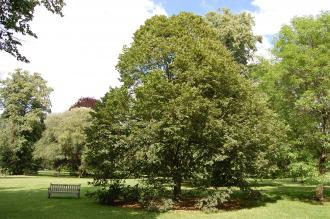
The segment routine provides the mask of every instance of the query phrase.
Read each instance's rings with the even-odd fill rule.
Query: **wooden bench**
[[[51,198],[52,194],[68,194],[73,195],[78,198],[80,198],[80,184],[50,184],[50,186],[48,189],[48,198]]]

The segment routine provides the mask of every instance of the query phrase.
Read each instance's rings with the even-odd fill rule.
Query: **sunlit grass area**
[[[85,197],[85,194],[88,189],[91,189],[88,183],[91,179],[85,179],[66,177],[12,176],[0,177],[0,219],[25,218],[29,218],[33,219],[42,218],[122,218],[155,218],[154,214],[145,212],[140,210],[134,210],[110,207],[100,205],[90,198]],[[82,188],[81,198],[79,199],[67,197],[62,197],[47,199],[47,189],[50,183],[56,183],[81,184]]]
[[[327,201],[321,204],[313,200],[314,186],[291,183],[290,181],[265,181],[255,187],[263,193],[263,198],[256,200],[252,200],[244,199],[238,191],[234,196],[235,199],[242,198],[240,204],[231,208],[215,213],[205,213],[198,211],[172,211],[165,213],[152,213],[142,210],[117,207],[112,207],[98,204],[93,200],[85,196],[86,191],[94,189],[88,183],[92,179],[65,177],[31,176],[0,176],[0,218],[4,219],[27,218],[25,219],[50,218],[135,218],[159,218],[163,219],[176,218],[329,218],[330,212],[330,202]],[[47,189],[50,183],[57,183],[82,184],[82,194],[80,199],[67,197],[47,198]],[[327,189],[327,196],[330,196],[329,187]],[[128,182],[134,184],[133,179]]]

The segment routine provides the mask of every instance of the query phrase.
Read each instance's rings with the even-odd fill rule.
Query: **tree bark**
[[[181,198],[181,190],[182,178],[180,174],[179,174],[175,176],[174,176],[173,180],[174,182],[173,197],[173,199],[177,201],[178,200]]]
[[[320,175],[324,175],[326,172],[327,155],[325,152],[322,152],[319,157],[319,173]]]
[[[322,185],[318,185],[315,190],[315,197],[317,201],[323,201],[324,199],[324,186]]]
[[[322,145],[319,159],[319,171],[320,175],[324,175],[326,172],[327,154],[327,150]],[[325,116],[325,111],[323,112],[324,116],[322,118],[321,126],[321,130],[322,134],[326,135],[327,133],[327,116]]]
[[[327,171],[327,165],[326,167],[327,161],[327,150],[322,145],[319,157],[319,172],[320,176],[325,175]],[[324,190],[324,185],[322,184],[318,186],[317,187],[315,191],[316,199],[319,201],[323,201],[325,197]],[[324,116],[322,118],[321,129],[323,130],[321,130],[323,134],[327,134],[327,129],[326,125],[328,124],[326,122],[328,117]],[[325,112],[324,115],[326,114]]]

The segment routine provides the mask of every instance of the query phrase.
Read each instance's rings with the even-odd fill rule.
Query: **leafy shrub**
[[[138,185],[133,186],[129,186],[123,187],[122,192],[122,198],[127,202],[138,202],[140,198],[141,194],[141,190]]]
[[[159,186],[146,186],[142,188],[141,189],[141,199],[146,200],[144,201],[150,200],[157,199],[164,196],[165,192],[165,189],[163,187]]]
[[[94,192],[89,192],[87,195],[97,200],[99,203],[113,205],[116,203],[121,202],[137,202],[140,198],[140,189],[138,185],[131,187],[133,186],[127,186],[119,182],[113,182],[105,188],[103,188]]]
[[[291,177],[296,181],[296,179],[300,177],[302,182],[304,182],[307,178],[311,176],[311,174],[315,171],[315,167],[309,163],[301,162],[294,162],[289,165],[289,172]]]
[[[165,198],[166,196],[166,192],[165,188],[160,185],[156,186],[147,186],[140,190],[140,197],[139,201],[140,205],[149,211],[164,212],[172,209],[174,204],[174,203],[172,199]]]
[[[196,207],[201,210],[207,212],[214,212],[218,211],[219,208],[224,202],[228,201],[232,192],[232,190],[230,189],[227,189],[223,190],[217,190],[205,198],[200,199],[198,202]]]
[[[156,199],[149,199],[147,200],[143,199],[142,198],[140,202],[145,209],[149,211],[160,212],[165,212],[170,210],[174,208],[173,207],[174,203],[172,199],[163,198],[160,198]]]
[[[262,198],[262,195],[260,191],[251,189],[252,188],[246,188],[242,191],[247,195],[247,198],[254,200]]]
[[[309,177],[303,182],[310,185],[316,185],[320,184],[325,185],[330,185],[330,179],[325,175],[319,175],[318,172],[313,172],[315,173],[311,173]]]
[[[107,204],[112,205],[116,202],[115,201],[119,199],[122,189],[123,185],[119,183],[116,182],[111,184],[107,188],[103,188],[94,192],[88,192],[86,195],[93,198],[97,201],[102,204]]]
[[[150,211],[164,212],[169,210],[173,208],[173,200],[165,198],[165,189],[162,187],[153,187],[149,186],[143,187],[139,187],[138,185],[134,186],[127,186],[119,182],[113,182],[105,188],[103,188],[94,192],[88,192],[86,195],[95,199],[100,203],[104,204],[113,205],[120,203],[125,203],[140,202],[141,206]]]

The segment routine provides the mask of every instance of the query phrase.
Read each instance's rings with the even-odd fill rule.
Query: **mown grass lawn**
[[[266,183],[257,187],[263,193],[265,198],[258,201],[253,200],[247,201],[246,205],[232,210],[228,210],[209,214],[197,211],[173,211],[165,213],[152,213],[137,209],[133,209],[105,206],[98,204],[93,200],[85,196],[86,191],[92,189],[87,183],[90,179],[84,179],[65,177],[25,176],[0,176],[0,219],[23,219],[54,218],[58,219],[93,218],[145,218],[149,219],[158,218],[162,219],[179,218],[203,218],[207,219],[212,218],[242,218],[246,219],[251,218],[300,218],[330,218],[330,201],[321,204],[312,200],[314,187],[286,182],[281,182],[277,184]],[[47,189],[50,183],[77,183],[82,184],[82,194],[80,199],[70,198],[47,198]],[[329,187],[327,189],[327,195],[330,196]]]

